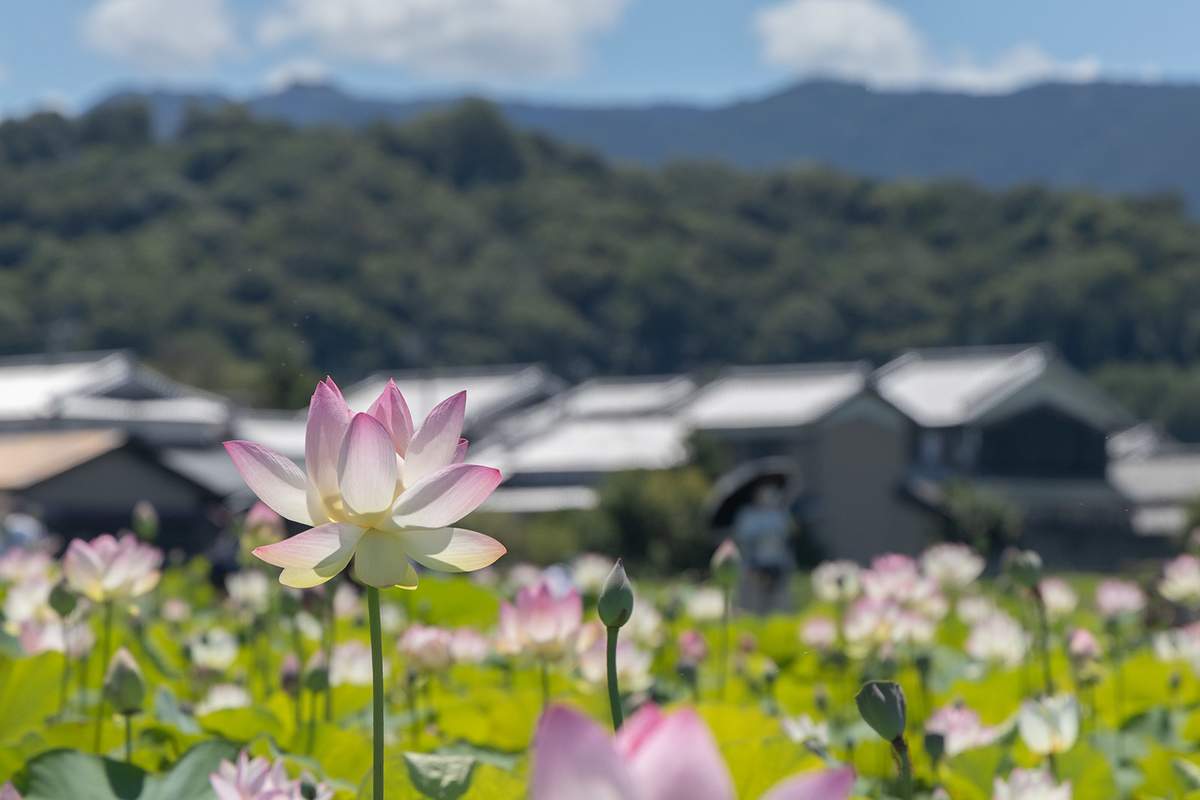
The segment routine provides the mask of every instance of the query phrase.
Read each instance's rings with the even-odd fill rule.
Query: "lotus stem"
[[[907,744],[903,736],[899,736],[892,743],[899,767],[901,782],[901,795],[904,800],[913,800],[913,781],[911,757]]]
[[[327,665],[332,664],[332,658],[336,633],[336,622],[334,612],[335,579],[326,583],[325,604],[325,639],[324,643],[325,661]],[[325,687],[324,717],[326,722],[333,722],[332,682]]]
[[[113,620],[113,604],[111,600],[104,603],[104,614],[101,659],[101,688],[99,700],[96,708],[95,721],[94,750],[99,754],[102,742],[102,729],[104,712],[106,705],[103,693],[103,672],[111,656],[111,632]]]
[[[614,731],[618,731],[623,724],[623,719],[617,673],[617,645],[619,628],[610,626],[607,630],[607,675],[608,691]]]
[[[131,763],[132,757],[132,732],[131,719],[132,715],[129,714],[125,714],[125,759],[126,763]]]
[[[384,697],[382,640],[379,591],[377,587],[367,585],[366,589],[372,658],[373,700],[373,778],[372,783],[374,800],[383,800],[384,794]]]

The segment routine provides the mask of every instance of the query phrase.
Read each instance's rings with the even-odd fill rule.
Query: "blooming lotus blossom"
[[[956,614],[961,621],[968,625],[977,625],[992,616],[997,610],[995,605],[991,598],[980,595],[967,595],[958,600],[955,607]]]
[[[962,705],[950,704],[934,711],[925,722],[925,730],[929,733],[936,733],[942,735],[944,743],[944,751],[947,756],[952,757],[966,751],[989,746],[995,741],[1000,732],[997,727],[983,725],[979,713],[971,708]]]
[[[266,504],[261,501],[254,504],[247,513],[243,523],[243,535],[271,542],[282,540],[286,534],[286,525],[284,519]]]
[[[483,662],[487,657],[490,648],[487,639],[470,627],[459,627],[452,632],[450,647],[451,655],[456,664],[475,664]]]
[[[1018,621],[1002,611],[996,611],[990,616],[972,627],[964,646],[965,652],[976,660],[999,664],[1009,667],[1015,667],[1023,661],[1029,645],[1029,637]]]
[[[190,605],[186,600],[176,597],[166,598],[160,609],[160,614],[164,620],[174,623],[182,622],[192,616],[192,609]]]
[[[19,642],[24,653],[31,656],[47,652],[64,652],[70,659],[79,659],[90,653],[96,642],[96,635],[90,624],[80,620],[68,622],[65,631],[61,620],[56,615],[54,619],[40,620],[28,620],[21,625]]]
[[[1037,700],[1026,700],[1022,703],[1017,722],[1019,735],[1026,746],[1032,753],[1043,756],[1060,754],[1072,749],[1078,737],[1080,724],[1080,709],[1078,701],[1073,695],[1061,694]]]
[[[613,740],[596,722],[565,706],[553,705],[544,714],[535,733],[530,788],[530,800],[731,800],[735,799],[734,783],[709,728],[694,710],[685,707],[665,714],[653,705],[645,705],[628,719]],[[853,769],[815,771],[786,780],[769,791],[761,800],[846,800],[854,781]]]
[[[1158,586],[1160,594],[1167,600],[1187,605],[1195,605],[1200,603],[1200,559],[1190,554],[1183,554],[1168,562],[1164,567],[1164,576]]]
[[[444,671],[453,663],[453,634],[444,628],[413,623],[401,635],[398,642],[398,650],[406,665],[417,672],[432,673]]]
[[[814,569],[811,576],[812,588],[817,597],[823,601],[834,603],[845,603],[856,599],[862,590],[859,579],[861,569],[855,562],[847,560],[824,561]]]
[[[1078,596],[1065,580],[1055,577],[1047,577],[1042,579],[1038,585],[1038,590],[1046,611],[1047,617],[1052,621],[1062,620],[1074,612],[1078,604]]]
[[[886,654],[894,644],[929,644],[936,635],[937,625],[936,621],[914,609],[906,608],[892,599],[864,596],[856,600],[843,619],[843,635],[850,650],[857,656],[862,656],[877,648]]]
[[[474,570],[489,565],[505,552],[505,548],[489,536],[451,526],[485,501],[502,479],[497,469],[463,463],[467,443],[460,439],[465,409],[465,392],[439,403],[415,431],[407,404],[392,381],[366,413],[352,414],[332,379],[319,383],[310,404],[305,443],[305,473],[280,454],[262,445],[242,441],[226,442],[226,448],[243,479],[266,504],[287,519],[312,527],[279,543],[259,547],[253,552],[262,560],[282,568],[281,583],[300,588],[322,584],[343,570],[353,557],[358,578],[369,586],[416,588],[417,576],[409,558],[431,569],[454,572]]]
[[[54,583],[58,576],[58,567],[53,558],[46,552],[27,550],[21,547],[12,547],[0,556],[0,584],[19,584],[38,578]]]
[[[1102,616],[1107,619],[1114,619],[1121,616],[1138,614],[1146,608],[1146,598],[1140,587],[1135,583],[1115,578],[1109,578],[1100,582],[1096,588],[1095,599],[1097,609]]]
[[[964,588],[976,580],[984,572],[985,560],[968,545],[959,543],[942,543],[929,548],[921,557],[921,568],[926,575],[932,578],[943,588],[956,590]]]
[[[1042,770],[1029,770],[1018,768],[1012,771],[1007,781],[997,776],[994,779],[992,800],[1072,800],[1072,783],[1068,780],[1059,785],[1049,772]]]
[[[192,639],[189,645],[191,661],[200,669],[215,673],[222,673],[229,669],[237,659],[239,652],[239,644],[237,636],[222,627],[217,626]]]
[[[805,620],[801,625],[799,631],[799,638],[804,645],[822,650],[830,648],[836,643],[838,636],[837,623],[832,619],[823,615],[815,615]]]
[[[289,779],[283,759],[277,759],[273,765],[262,755],[251,760],[244,749],[239,753],[236,765],[223,759],[218,767],[218,771],[210,774],[210,785],[219,800],[302,800],[307,797],[316,800],[332,800],[333,791],[324,784],[317,783],[306,774],[299,779]],[[305,793],[305,784],[311,789]]]
[[[334,617],[339,620],[360,618],[362,611],[362,603],[357,589],[348,581],[339,583],[334,593],[332,602]]]
[[[334,646],[329,671],[329,681],[332,686],[350,685],[367,687],[372,685],[372,659],[370,647],[366,643],[355,640],[350,640]],[[390,664],[385,660],[383,665],[385,678],[390,672]]]
[[[583,595],[591,597],[598,596],[612,568],[613,562],[611,558],[597,553],[583,553],[574,559],[571,565],[571,576],[575,586]]]
[[[242,610],[254,615],[260,615],[266,613],[270,606],[270,583],[266,575],[258,570],[247,569],[228,575],[225,584],[231,603],[235,609]]]
[[[815,721],[807,714],[802,713],[797,717],[784,717],[781,721],[781,725],[785,734],[789,739],[798,744],[818,749],[827,749],[830,743],[829,723],[823,720],[819,722]]]
[[[1200,623],[1192,623],[1183,627],[1155,633],[1151,640],[1153,653],[1160,661],[1187,661],[1200,667]]]
[[[195,716],[200,717],[220,711],[248,707],[252,705],[253,700],[250,694],[244,687],[234,684],[218,684],[211,687],[204,698],[195,708]]]
[[[560,660],[575,653],[582,624],[583,605],[581,596],[573,588],[562,598],[555,595],[548,581],[543,581],[535,587],[519,589],[514,605],[502,600],[500,607],[499,628],[496,643],[497,652],[507,655],[523,655],[550,661]]]
[[[11,586],[5,595],[3,604],[0,608],[3,612],[6,623],[17,626],[36,619],[57,619],[57,614],[49,607],[49,598],[55,584],[44,576],[35,576]]]
[[[913,588],[922,578],[917,562],[907,555],[895,554],[885,554],[874,558],[869,569],[863,570],[859,575],[864,596],[880,599],[892,599],[902,601],[908,598]]]
[[[127,534],[118,539],[108,534],[102,534],[89,542],[79,539],[72,540],[64,557],[64,570],[68,584],[72,590],[98,603],[136,598],[149,592],[158,584],[161,574],[159,570],[163,561],[163,551],[139,541],[135,535]]]
[[[628,636],[637,643],[652,648],[656,648],[662,644],[664,639],[664,626],[663,617],[650,601],[638,601],[634,606],[629,618],[622,628],[623,634]]]
[[[619,639],[616,650],[616,667],[618,683],[623,692],[641,692],[649,689],[653,682],[652,668],[653,664],[653,655],[630,641]],[[590,644],[578,655],[578,665],[581,676],[590,683],[597,686],[604,686],[607,681],[606,641],[599,623],[589,627],[590,634],[585,637]]]
[[[725,612],[725,594],[721,589],[709,586],[702,586],[693,590],[687,598],[685,604],[685,613],[693,622],[711,622],[723,619]]]

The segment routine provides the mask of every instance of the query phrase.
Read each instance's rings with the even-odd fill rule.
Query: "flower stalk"
[[[371,642],[373,694],[373,800],[382,800],[384,795],[384,696],[382,638],[379,593],[378,587],[366,586],[368,610],[368,620]]]

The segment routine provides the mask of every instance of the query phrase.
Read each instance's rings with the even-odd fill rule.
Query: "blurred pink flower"
[[[1187,605],[1194,605],[1200,602],[1200,559],[1190,554],[1182,554],[1164,565],[1164,576],[1158,586],[1160,594],[1168,600]]]
[[[1018,621],[1003,611],[995,611],[991,615],[972,626],[964,646],[965,652],[974,659],[1014,667],[1023,661],[1029,645],[1029,637]]]
[[[544,580],[536,586],[519,589],[514,605],[502,600],[500,607],[498,635],[496,641],[497,650],[506,655],[524,655],[547,660],[558,660],[574,653],[582,624],[583,604],[580,594],[572,589],[563,596],[556,596],[548,582]]]
[[[347,685],[368,687],[372,685],[372,657],[369,645],[359,640],[349,640],[334,646],[329,666],[329,677],[330,685],[335,686]],[[385,659],[383,666],[385,678],[390,672],[390,664]]]
[[[925,730],[930,733],[938,733],[944,737],[945,754],[950,757],[966,751],[991,745],[997,738],[999,731],[996,727],[982,725],[979,713],[969,707],[951,704],[934,711],[925,722]]]
[[[71,540],[63,561],[67,582],[71,589],[98,603],[136,598],[151,591],[159,582],[163,555],[160,549],[141,543],[134,534],[127,534],[118,539],[108,534],[102,534],[89,542],[79,539]]]
[[[815,615],[805,620],[801,625],[799,632],[799,638],[804,645],[819,649],[826,649],[833,646],[837,642],[838,631],[836,622],[828,617],[821,615]]]
[[[897,554],[886,554],[873,558],[870,569],[861,571],[859,578],[865,595],[872,598],[903,600],[907,598],[921,578],[917,562],[909,556]]]
[[[1146,596],[1137,584],[1116,578],[1109,578],[1100,582],[1096,588],[1095,599],[1097,609],[1102,616],[1109,619],[1128,614],[1137,614],[1146,608]]]
[[[1098,659],[1101,655],[1101,646],[1096,636],[1089,630],[1085,628],[1077,628],[1070,633],[1067,639],[1067,651],[1070,658],[1074,661],[1079,662]]]
[[[616,664],[618,681],[621,691],[626,693],[641,692],[649,689],[653,682],[651,670],[653,663],[653,655],[630,641],[622,639],[618,641],[616,652]],[[605,637],[602,631],[602,626],[589,626],[586,647],[581,650],[578,657],[579,672],[585,680],[597,686],[603,686],[607,680],[607,654]]]
[[[709,653],[709,647],[706,639],[700,631],[690,627],[680,632],[678,639],[679,660],[683,665],[696,666],[706,659]]]
[[[431,569],[455,572],[475,570],[493,563],[506,549],[489,536],[450,526],[479,506],[499,484],[502,475],[495,469],[463,463],[467,443],[460,438],[465,410],[465,393],[456,394],[435,407],[415,431],[409,410],[395,383],[390,382],[367,413],[352,414],[332,379],[319,383],[310,404],[305,443],[305,472],[271,448],[245,441],[227,442],[225,446],[242,477],[263,502],[287,519],[313,527],[281,542],[257,548],[253,553],[263,560],[283,569],[280,582],[300,589],[321,584],[343,570],[354,556],[357,577],[369,586],[415,588],[418,580],[409,558]]]
[[[0,800],[22,800],[21,796],[17,793],[11,782],[6,782],[0,788]]]
[[[284,518],[260,500],[253,505],[247,513],[243,525],[243,531],[245,535],[272,541],[278,541],[285,537],[286,529]]]
[[[31,656],[47,652],[65,652],[70,659],[79,659],[88,654],[95,645],[96,637],[90,624],[80,621],[69,622],[66,627],[64,640],[64,626],[58,618],[42,620],[28,620],[21,625],[19,642],[24,653]]]
[[[1007,781],[997,776],[994,780],[993,800],[1072,800],[1072,783],[1068,780],[1059,785],[1051,774],[1043,770],[1015,768],[1011,773]]]
[[[976,580],[984,572],[985,560],[968,545],[959,543],[941,543],[928,548],[921,558],[921,566],[925,575],[933,579],[942,587],[948,589],[962,589]]]
[[[840,603],[848,602],[857,598],[861,591],[860,577],[861,569],[855,562],[847,560],[835,560],[820,563],[812,572],[811,579],[813,590],[817,597],[825,602]]]
[[[490,650],[488,640],[475,630],[468,627],[461,627],[453,630],[450,647],[454,663],[467,664],[476,664],[485,660]]]
[[[41,551],[32,551],[19,547],[13,547],[0,556],[0,584],[9,584],[22,583],[37,578],[44,579],[52,583],[56,580],[58,571],[57,564],[49,554]]]
[[[210,774],[210,784],[219,800],[302,800],[308,796],[316,800],[332,800],[333,791],[323,784],[317,783],[306,774],[301,779],[288,779],[283,759],[277,759],[273,765],[266,757],[260,756],[251,760],[243,749],[239,754],[236,765],[226,760],[221,761],[216,772]],[[312,788],[310,794],[303,791],[306,783]]]
[[[645,705],[629,718],[614,740],[598,724],[582,714],[564,706],[553,705],[544,714],[535,733],[530,793],[532,800],[708,800],[735,800],[735,791],[730,773],[707,725],[692,708],[681,708],[665,714],[655,705]],[[853,769],[813,771],[787,780],[770,790],[761,800],[846,800],[854,781]]]
[[[1046,611],[1048,618],[1053,621],[1064,619],[1074,612],[1078,604],[1078,596],[1066,581],[1057,577],[1046,577],[1041,580],[1038,586],[1038,590]]]
[[[400,635],[398,643],[398,651],[406,666],[418,672],[428,673],[439,672],[448,668],[453,663],[452,645],[453,637],[450,631],[443,628],[413,623]]]

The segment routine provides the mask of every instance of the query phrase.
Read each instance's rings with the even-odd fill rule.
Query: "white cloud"
[[[427,74],[487,81],[566,76],[579,70],[588,36],[613,28],[629,0],[336,0],[284,0],[280,7],[261,21],[259,40],[271,46],[297,37],[313,38],[325,53],[335,57],[406,66]]]
[[[330,72],[327,66],[319,60],[305,58],[287,62],[269,71],[263,78],[263,86],[269,92],[275,93],[280,92],[298,83],[304,84],[327,83],[330,77]]]
[[[83,28],[85,39],[93,48],[150,72],[171,72],[192,70],[208,66],[218,57],[236,50],[236,37],[223,0],[103,0],[86,15]]]
[[[752,22],[761,42],[764,61],[788,68],[801,77],[824,77],[859,82],[881,89],[896,89],[926,87],[977,93],[1001,93],[1042,81],[1086,82],[1098,78],[1101,64],[1094,58],[1068,62],[1056,61],[1032,43],[1022,43],[988,64],[979,64],[969,52],[961,52],[950,58],[941,58],[930,52],[923,36],[902,13],[878,0],[785,0],[757,12]]]

